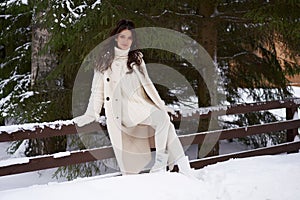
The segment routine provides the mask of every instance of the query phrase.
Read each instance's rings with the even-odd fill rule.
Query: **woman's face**
[[[118,35],[116,39],[117,45],[117,47],[123,50],[126,50],[130,48],[132,44],[133,40],[132,36],[132,32],[130,30],[124,29],[126,30],[121,31]]]

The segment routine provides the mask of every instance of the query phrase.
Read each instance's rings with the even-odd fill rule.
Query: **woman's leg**
[[[158,153],[166,153],[167,141],[168,140],[169,120],[168,115],[163,111],[156,108],[155,109],[151,114],[149,114],[151,115],[139,124],[151,126],[155,131],[154,139],[155,143],[156,151]]]
[[[155,109],[147,119],[140,123],[141,124],[148,125],[155,129],[155,136],[154,136],[156,151],[156,156],[155,163],[151,171],[158,171],[164,168],[166,168],[169,155],[172,161],[178,160],[179,158],[184,157],[184,151],[180,142],[176,134],[174,126],[170,121],[169,116],[166,112],[158,109]]]
[[[155,136],[154,136],[156,151],[156,157],[154,165],[151,170],[151,172],[159,171],[164,170],[164,172],[168,163],[168,159],[176,163],[171,164],[177,164],[180,172],[190,177],[194,178],[198,176],[196,172],[192,168],[191,170],[190,164],[188,158],[185,154],[183,148],[177,135],[173,124],[170,121],[168,114],[164,111],[157,109],[145,120],[140,124],[148,125],[155,129]]]
[[[188,156],[185,156],[185,154],[181,143],[175,131],[174,125],[170,122],[170,129],[168,134],[167,147],[168,152],[170,157],[171,157],[171,161],[176,162],[173,164],[177,164],[180,173],[184,174],[192,178],[199,178],[199,174],[194,170],[190,167]]]
[[[184,150],[180,141],[176,133],[174,125],[170,122],[169,123],[169,127],[167,143],[167,150],[171,161],[174,162],[181,158],[185,156]],[[174,164],[173,162],[172,164]]]

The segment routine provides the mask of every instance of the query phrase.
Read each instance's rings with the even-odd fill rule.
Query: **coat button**
[[[110,80],[108,77],[107,79],[106,79],[108,83]]]
[[[108,97],[106,97],[106,100],[109,101],[111,99]]]

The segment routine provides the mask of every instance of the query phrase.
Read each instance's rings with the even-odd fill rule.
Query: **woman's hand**
[[[171,113],[173,115],[177,116],[177,114],[174,109],[167,106],[165,106],[165,110],[169,113]]]

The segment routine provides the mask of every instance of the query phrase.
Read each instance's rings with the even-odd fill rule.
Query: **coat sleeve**
[[[95,69],[94,74],[91,89],[91,93],[86,111],[84,115],[74,118],[73,121],[80,127],[90,123],[99,119],[99,117],[103,104],[104,95],[104,91],[103,74]]]

